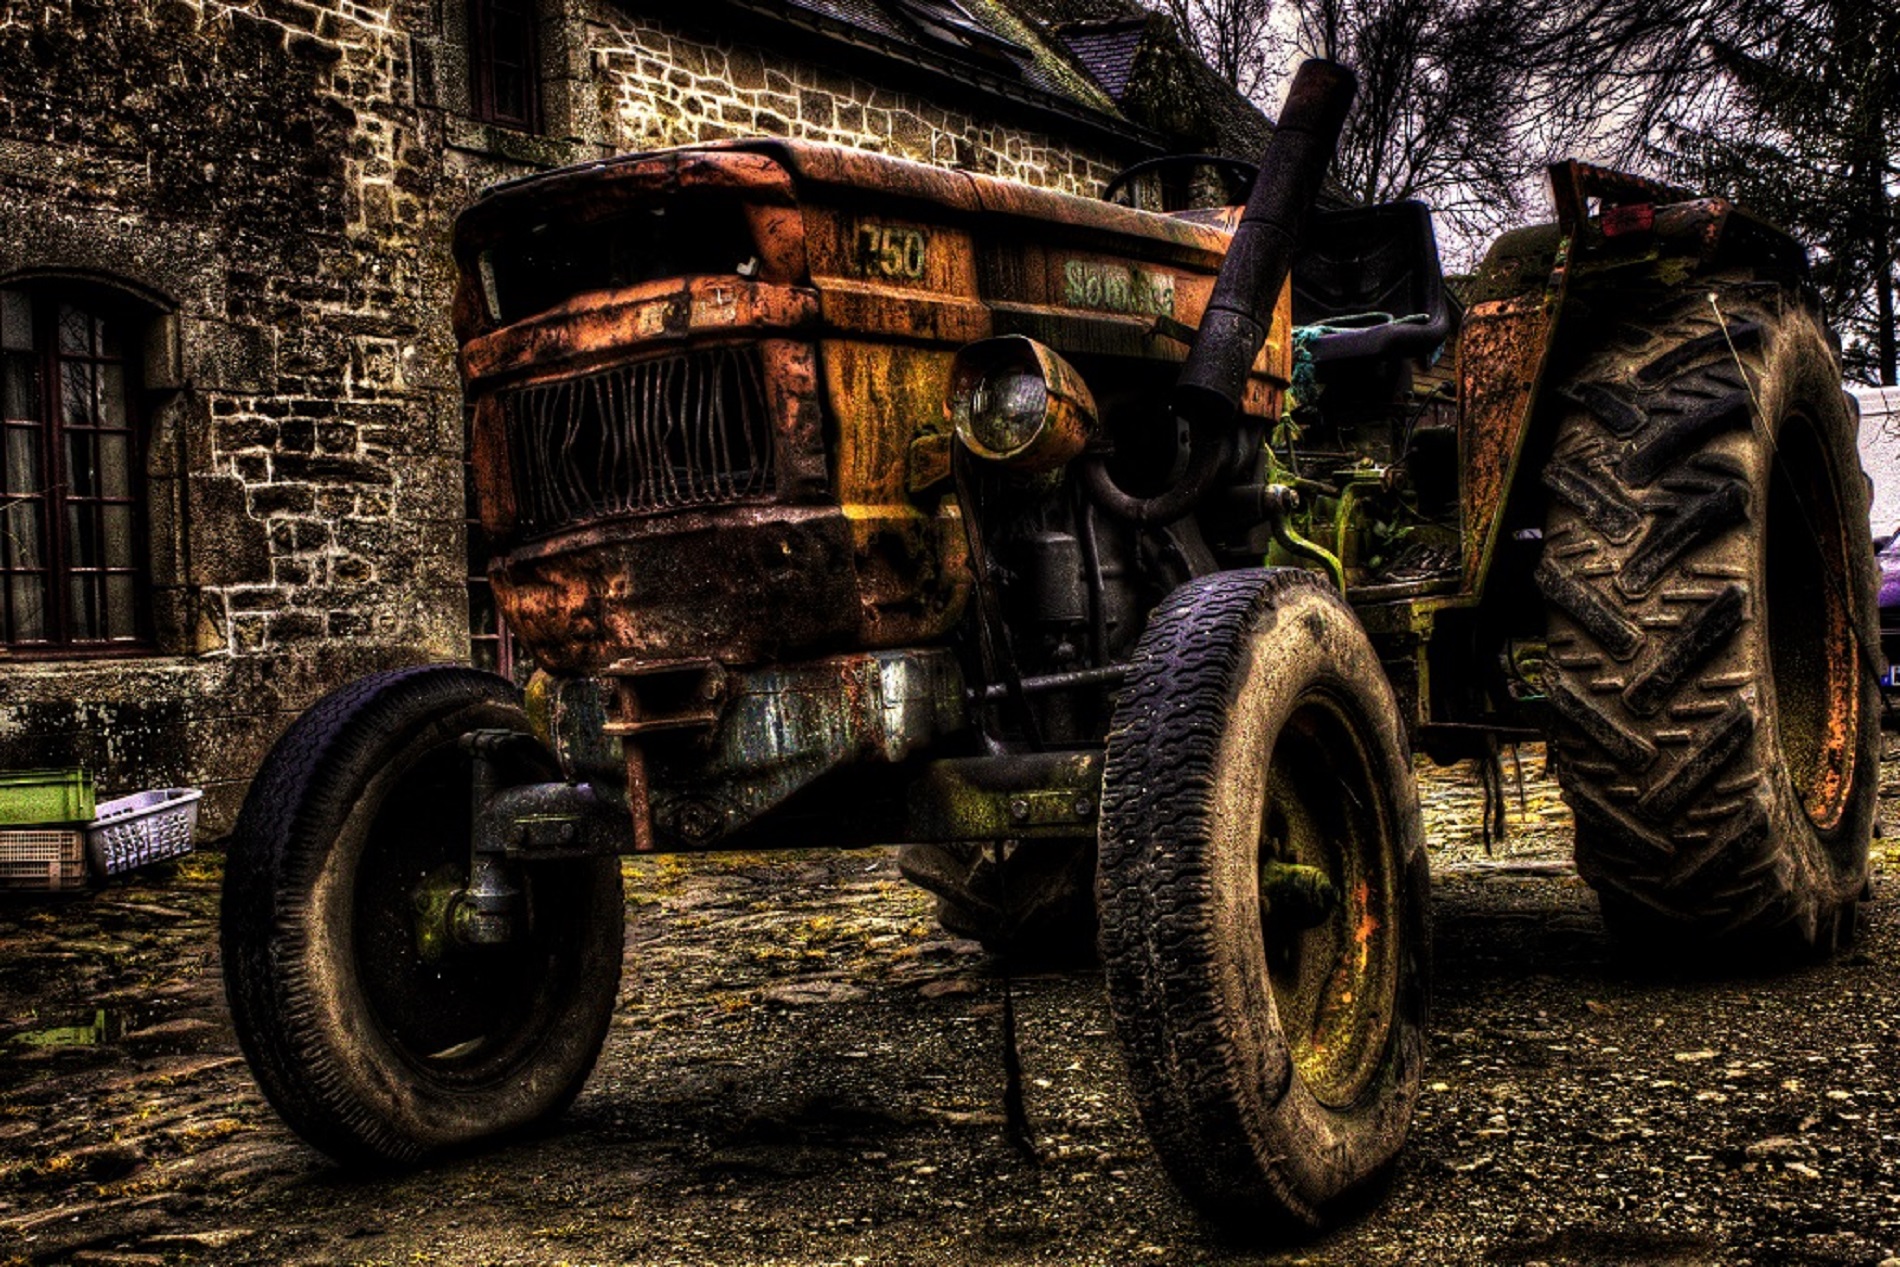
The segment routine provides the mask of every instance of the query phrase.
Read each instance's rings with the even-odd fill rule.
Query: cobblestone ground
[[[171,869],[78,898],[0,901],[0,1261],[90,1264],[227,1263],[1176,1263],[1263,1262],[1210,1240],[1158,1171],[1128,1102],[1097,975],[1087,971],[1018,979],[1022,1048],[1042,1165],[1022,1163],[999,1133],[998,976],[976,947],[935,932],[926,899],[899,881],[888,853],[794,855],[629,863],[630,926],[622,1004],[598,1072],[573,1110],[547,1134],[409,1176],[348,1175],[297,1141],[266,1107],[239,1056],[222,1002],[215,931],[219,855],[208,850]],[[1421,770],[1435,865],[1438,982],[1429,1091],[1391,1188],[1365,1218],[1327,1239],[1264,1260],[1327,1263],[1878,1263],[1900,1249],[1900,1073],[1891,1008],[1900,976],[1894,855],[1876,841],[1881,873],[1853,955],[1776,978],[1697,980],[1618,960],[1598,930],[1593,899],[1564,865],[1569,820],[1535,750],[1525,751],[1521,795],[1506,761],[1510,840],[1491,857],[1479,846],[1480,803],[1470,769]],[[1886,765],[1890,836],[1900,764]]]

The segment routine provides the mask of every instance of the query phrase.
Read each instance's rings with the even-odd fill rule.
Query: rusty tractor
[[[1427,870],[1411,752],[1450,762],[1544,735],[1576,820],[1576,860],[1617,932],[1667,950],[1788,954],[1841,941],[1863,892],[1875,792],[1878,652],[1863,482],[1833,346],[1797,243],[1727,202],[1573,163],[1553,169],[1554,221],[1504,234],[1457,296],[1446,285],[1420,203],[1313,210],[1353,87],[1349,71],[1313,62],[1298,75],[1245,205],[1165,215],[837,148],[767,139],[623,156],[495,187],[459,218],[455,312],[494,593],[537,668],[526,688],[454,665],[379,673],[311,707],[265,761],[232,839],[224,911],[225,976],[245,1051],[270,1100],[309,1141],[345,1161],[406,1164],[545,1120],[577,1094],[607,1033],[622,955],[621,853],[900,844],[904,872],[939,895],[942,923],[1013,956],[1098,952],[1137,1104],[1170,1175],[1212,1220],[1249,1234],[1326,1225],[1393,1161],[1419,1092],[1427,995]]]

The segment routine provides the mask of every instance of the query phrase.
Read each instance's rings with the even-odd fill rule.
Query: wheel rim
[[[1260,835],[1261,917],[1268,973],[1279,1023],[1296,1075],[1318,1101],[1337,1110],[1351,1107],[1367,1092],[1380,1066],[1397,1003],[1401,933],[1399,883],[1392,861],[1399,853],[1385,784],[1349,713],[1331,696],[1315,693],[1301,698],[1278,735],[1270,759]],[[1301,904],[1288,899],[1286,869],[1291,867],[1310,879],[1322,874],[1334,900]]]
[[[469,759],[451,743],[437,743],[399,763],[364,834],[352,900],[351,953],[368,1017],[382,1040],[425,1080],[460,1091],[501,1082],[524,1065],[548,1034],[583,950],[574,878],[551,866],[524,874],[522,933],[501,946],[465,946],[430,927],[439,916],[441,896],[466,882],[471,816]]]
[[[1839,825],[1853,787],[1859,728],[1859,657],[1854,654],[1857,634],[1846,591],[1856,573],[1849,556],[1832,471],[1814,426],[1798,414],[1788,419],[1777,438],[1768,493],[1765,558],[1765,605],[1776,733],[1784,765],[1806,816],[1821,831]]]

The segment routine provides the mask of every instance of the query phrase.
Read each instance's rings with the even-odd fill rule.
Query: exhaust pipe
[[[1239,224],[1231,241],[1196,338],[1175,389],[1173,407],[1186,420],[1225,422],[1237,413],[1249,371],[1266,338],[1272,307],[1287,279],[1304,226],[1337,147],[1338,137],[1356,91],[1356,77],[1344,65],[1311,59],[1298,68]]]
[[[1141,523],[1167,523],[1184,515],[1210,490],[1227,467],[1232,448],[1230,424],[1238,412],[1249,372],[1266,338],[1273,305],[1290,272],[1293,257],[1357,89],[1355,75],[1339,63],[1316,59],[1302,63],[1291,85],[1239,224],[1234,234],[1171,401],[1174,412],[1189,425],[1189,468],[1174,486],[1150,499],[1133,498],[1114,485],[1100,456],[1090,457],[1081,470],[1090,496],[1112,514]]]

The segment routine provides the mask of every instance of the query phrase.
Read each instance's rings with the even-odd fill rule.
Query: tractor
[[[346,685],[304,712],[262,764],[231,840],[222,919],[227,992],[247,1058],[273,1105],[308,1141],[345,1163],[411,1164],[545,1121],[577,1095],[607,1035],[623,956],[622,854],[901,845],[903,872],[938,895],[941,923],[1008,956],[1096,952],[1136,1103],[1169,1175],[1214,1224],[1257,1237],[1326,1226],[1354,1206],[1397,1155],[1421,1090],[1428,991],[1428,871],[1412,753],[1450,763],[1542,738],[1576,821],[1576,863],[1617,935],[1667,954],[1793,956],[1841,944],[1864,892],[1876,790],[1879,648],[1857,425],[1801,245],[1727,201],[1572,162],[1552,169],[1553,221],[1505,233],[1457,290],[1447,285],[1423,204],[1315,207],[1354,87],[1349,70],[1315,61],[1299,71],[1244,203],[1168,215],[841,148],[768,138],[617,156],[493,187],[458,218],[454,313],[494,595],[536,668],[526,686],[449,664],[388,671]]]

